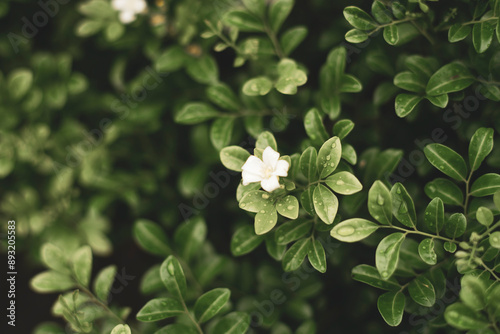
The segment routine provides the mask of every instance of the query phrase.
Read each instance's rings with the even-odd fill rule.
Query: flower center
[[[267,179],[271,177],[273,173],[273,168],[270,166],[266,165],[264,169],[264,175],[265,179]]]

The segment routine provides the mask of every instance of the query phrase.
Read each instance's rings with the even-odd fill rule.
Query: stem
[[[466,22],[461,25],[469,25],[477,23],[480,23],[493,20],[498,20],[499,17],[498,16],[494,16],[483,20],[474,20],[467,22]]]
[[[389,225],[383,225],[378,227],[383,228],[389,228],[396,229],[402,231],[403,231],[408,234],[417,234],[425,236],[436,239],[440,239],[448,242],[452,242],[458,244],[459,242],[455,240],[440,236],[439,236],[416,230],[410,230],[396,226],[392,225],[388,226]]]
[[[470,195],[469,192],[470,183],[472,176],[473,172],[472,169],[469,175],[467,180],[465,181],[466,185],[466,196],[463,208],[464,208],[464,215],[467,216],[467,212]]]
[[[423,29],[413,21],[411,21],[411,24],[416,27],[423,36],[429,41],[431,45],[435,45],[435,42],[433,38],[428,34],[426,30]]]
[[[387,26],[395,25],[396,24],[406,22],[413,21],[416,19],[414,18],[404,18],[404,19],[393,21],[390,23],[378,25],[374,30],[367,34],[370,36],[377,32],[381,29],[386,27]]]
[[[181,297],[181,301],[184,308],[185,312],[189,318],[195,326],[198,332],[198,333],[203,334],[203,331],[198,323],[193,317],[189,311],[183,299]]]
[[[270,28],[268,22],[266,22],[268,21],[264,22],[265,30],[266,33],[270,39],[276,52],[277,56],[281,59],[285,58],[285,56],[274,31]]]
[[[497,281],[500,281],[500,278],[496,275],[494,271],[485,264],[481,258],[477,258],[481,266],[487,270]]]
[[[500,221],[498,222],[487,229],[484,233],[479,236],[479,238],[483,238],[486,234],[488,234],[492,231],[499,227],[500,227]]]

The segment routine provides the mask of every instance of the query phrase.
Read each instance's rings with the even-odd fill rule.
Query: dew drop
[[[239,248],[238,246],[235,250],[235,252],[239,253],[241,250],[240,246]]]
[[[326,157],[326,161],[327,159],[329,161],[331,158],[330,154],[329,156],[328,154]]]
[[[388,273],[385,271],[381,273],[381,276],[384,277],[388,277]]]
[[[385,201],[385,200],[381,194],[378,194],[377,199],[377,204],[381,206],[384,205]]]
[[[247,205],[245,203],[241,203],[240,206],[242,208],[243,208]]]
[[[332,167],[335,167],[335,164],[334,163],[330,163],[331,168]]]
[[[271,224],[273,223],[273,220],[271,220],[267,221]]]
[[[340,185],[344,185],[346,183],[344,181],[340,180],[339,180],[335,183],[340,186]]]
[[[408,212],[408,210],[407,206],[405,202],[401,202],[401,204],[399,208],[399,213],[404,214]]]
[[[428,187],[429,191],[431,192],[435,192],[436,190],[435,186],[432,185]]]
[[[260,213],[265,213],[265,210],[260,210]]]
[[[342,236],[348,236],[352,235],[355,231],[355,229],[351,226],[346,226],[339,228],[337,231],[338,234]]]
[[[291,205],[286,208],[289,210],[293,210],[294,208],[295,207]]]
[[[401,194],[401,189],[398,187],[396,191],[397,194]]]
[[[167,268],[168,271],[170,275],[174,276],[175,275],[175,271],[174,266],[172,262],[169,262]]]
[[[264,199],[268,199],[269,197],[269,195],[267,194],[262,194],[262,198]]]

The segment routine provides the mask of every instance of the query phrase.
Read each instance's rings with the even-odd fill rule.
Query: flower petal
[[[262,188],[268,192],[271,192],[279,188],[280,186],[279,182],[279,178],[276,176],[272,176],[270,177],[262,180],[261,183]]]
[[[145,10],[146,8],[146,2],[143,0],[135,0],[135,2],[133,4],[133,8],[137,14]]]
[[[253,155],[251,156],[250,156],[242,167],[242,170],[247,171],[248,171],[255,174],[260,175],[264,178],[264,174],[265,166],[262,160]]]
[[[255,174],[249,171],[243,171],[242,174],[242,184],[245,186],[249,184],[249,183],[258,182],[262,181],[264,179],[259,175]]]
[[[120,21],[125,24],[130,23],[134,21],[136,17],[133,11],[121,11],[119,15]]]
[[[125,0],[113,0],[111,6],[112,4],[113,9],[120,11],[126,8],[126,5],[127,1]]]
[[[276,169],[276,165],[280,156],[280,154],[272,149],[269,145],[263,152],[263,161],[265,165],[271,167],[273,171],[274,170]]]
[[[274,170],[273,175],[285,177],[289,174],[287,173],[290,166],[289,165],[288,161],[284,160],[279,160],[276,165],[275,172]]]

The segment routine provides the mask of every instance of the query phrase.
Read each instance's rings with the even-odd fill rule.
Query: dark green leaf
[[[410,94],[402,93],[403,94],[398,94],[396,97],[395,104],[395,108],[397,116],[403,118],[410,114],[422,99],[422,97],[414,94]]]
[[[181,265],[179,261],[174,256],[170,255],[162,264],[160,268],[160,276],[163,283],[169,292],[177,298],[181,300],[185,299],[187,287],[186,284],[186,279]]]
[[[408,227],[415,228],[417,222],[415,209],[413,201],[406,189],[402,184],[398,182],[391,188],[392,206],[393,214],[399,222]]]
[[[463,303],[470,308],[476,311],[484,309],[486,305],[486,289],[487,287],[485,283],[481,278],[470,275],[464,275],[462,278],[461,283],[460,298]]]
[[[319,174],[322,179],[334,172],[338,165],[340,161],[342,154],[342,149],[341,142],[339,138],[335,136],[331,138],[324,142],[320,149],[318,153],[317,160],[317,165]]]
[[[494,130],[491,128],[483,128],[485,127],[477,129],[471,139],[469,147],[469,165],[472,171],[477,170],[485,158],[489,155],[493,148],[493,136]]]
[[[385,293],[378,298],[377,305],[379,311],[386,323],[393,327],[397,326],[401,323],[404,311],[405,305],[405,298],[403,293],[399,291],[390,291]]]
[[[500,175],[493,173],[488,173],[479,177],[472,185],[470,192],[470,196],[481,197],[492,195],[497,191],[500,190]]]
[[[304,120],[304,126],[307,134],[311,139],[314,143],[320,145],[329,139],[328,134],[323,124],[323,122],[320,112],[315,108],[311,108],[306,114]]]
[[[229,117],[223,117],[225,118],[220,118],[214,121],[211,126],[210,135],[210,139],[214,147],[219,151],[230,143],[234,124],[235,118]]]
[[[219,75],[219,70],[216,62],[212,56],[206,54],[198,58],[192,58],[187,64],[186,70],[189,75],[196,81],[203,84],[213,84],[217,82]]]
[[[247,11],[241,10],[231,10],[224,14],[223,18],[223,22],[242,31],[249,32],[257,32],[264,31],[265,29],[264,25],[258,17]]]
[[[428,238],[421,241],[418,248],[419,254],[423,261],[427,263],[427,264],[434,265],[437,263],[437,256],[434,250],[434,240],[430,238]]]
[[[352,269],[352,275],[353,279],[367,284],[371,286],[385,290],[399,290],[401,286],[398,283],[395,278],[383,279],[376,268],[368,265],[363,264],[357,266]]]
[[[243,166],[250,155],[251,154],[240,146],[230,146],[223,148],[220,152],[220,159],[223,165],[227,168],[231,170],[240,172],[242,171],[241,167]]]
[[[438,197],[432,200],[427,207],[425,211],[425,215],[424,220],[427,229],[433,233],[438,234],[444,226],[444,207],[442,199]]]
[[[472,31],[472,38],[474,47],[477,53],[482,53],[488,49],[492,42],[495,31],[495,29],[497,22],[486,21],[482,21],[474,24]]]
[[[198,298],[195,304],[194,309],[195,316],[199,323],[205,322],[209,320],[219,313],[228,301],[230,297],[230,290],[225,288],[217,288],[207,292]]]
[[[418,276],[409,283],[408,290],[410,295],[413,300],[420,305],[426,307],[430,307],[435,304],[436,299],[435,292],[434,288],[432,284],[428,279],[423,276]]]
[[[93,289],[97,297],[103,302],[107,303],[109,293],[115,278],[117,272],[117,268],[115,265],[111,265],[106,267],[99,272],[96,277],[94,281]]]
[[[308,257],[309,261],[313,267],[317,270],[322,273],[326,273],[326,260],[325,251],[320,241],[316,240],[309,242]]]
[[[442,178],[438,178],[426,184],[425,191],[426,195],[432,199],[439,198],[446,204],[461,206],[463,203],[464,199],[462,191],[456,184],[451,181],[447,179]]]
[[[297,241],[287,250],[283,258],[283,269],[287,272],[295,270],[299,268],[308,252],[310,240],[309,238],[305,238]]]
[[[149,301],[141,308],[137,314],[136,318],[140,321],[145,322],[152,322],[175,316],[183,314],[185,311],[183,306],[178,300],[171,298],[157,298]]]
[[[368,14],[361,9],[357,7],[353,6],[349,6],[344,9],[343,13],[346,20],[355,28],[362,30],[370,30],[375,29],[378,25],[369,14]]]
[[[380,275],[383,279],[387,279],[391,277],[395,270],[397,266],[399,259],[399,252],[402,244],[405,238],[405,234],[398,232],[391,234],[387,236],[381,241],[377,247],[376,252],[376,266],[378,271]]]
[[[466,38],[470,33],[472,29],[470,25],[463,25],[459,23],[458,23],[451,26],[448,32],[448,41],[452,43],[460,41]]]
[[[196,103],[188,103],[179,111],[175,117],[175,122],[182,124],[195,124],[203,122],[215,117],[219,115],[219,112],[206,103]]]
[[[445,234],[449,237],[454,239],[461,236],[465,232],[467,225],[467,221],[465,216],[461,213],[454,213],[445,221],[444,230]]]
[[[275,239],[277,243],[281,245],[285,245],[289,243],[305,236],[309,233],[313,225],[313,221],[300,218],[299,219],[286,222],[278,227],[275,232]]]
[[[196,254],[203,243],[205,239],[207,232],[207,227],[205,222],[203,218],[199,217],[195,217],[190,219],[178,227],[174,235],[174,240],[176,247],[178,255],[185,260],[188,261]]]
[[[424,153],[431,164],[439,170],[445,174],[453,178],[458,181],[465,181],[467,176],[467,167],[465,162],[463,158],[457,153],[453,150],[446,146],[439,144],[435,143],[427,145],[424,149]]]
[[[468,87],[474,82],[474,78],[471,74],[467,67],[460,63],[457,62],[448,64],[440,68],[437,72],[432,75],[427,84],[426,91],[427,94],[433,96],[460,91]]]
[[[389,25],[384,27],[383,34],[384,40],[390,45],[396,45],[399,41],[399,31],[397,26],[395,25]]]
[[[415,73],[408,71],[404,71],[406,72],[401,72],[397,74],[394,78],[394,85],[398,87],[412,92],[419,93],[425,92],[426,84],[426,80],[422,79]]]
[[[237,111],[240,107],[240,103],[236,95],[233,91],[228,85],[221,83],[216,83],[218,84],[211,85],[207,88],[206,93],[209,100],[218,106],[227,110],[233,111]]]
[[[298,26],[290,29],[283,33],[280,39],[280,43],[282,48],[285,55],[289,56],[306,37],[308,33],[308,29],[304,26]]]
[[[373,2],[371,9],[372,14],[378,23],[383,24],[387,24],[391,22],[392,22],[392,16],[389,9],[380,1],[379,2],[378,0]]]
[[[389,190],[381,181],[377,180],[373,184],[369,191],[368,196],[368,209],[372,217],[376,220],[382,224],[386,225],[390,225],[392,221],[392,198]]]
[[[226,315],[219,321],[217,323],[214,328],[213,333],[236,334],[246,334],[247,330],[250,325],[250,317],[247,313],[241,312],[233,312]]]
[[[289,15],[294,5],[294,0],[273,0],[270,6],[269,11],[269,20],[271,27],[274,32],[278,32],[278,31],[283,23]]]
[[[356,242],[366,238],[378,229],[380,227],[377,224],[362,218],[353,218],[344,221],[336,225],[330,232],[331,236],[338,240],[345,242]]]
[[[465,330],[482,329],[488,327],[488,322],[484,316],[480,313],[476,312],[465,305],[461,303],[456,303],[447,307],[444,314],[447,323],[452,326],[458,329]]]
[[[245,225],[236,230],[232,238],[231,243],[231,251],[234,256],[240,256],[246,254],[250,252],[260,245],[264,239],[263,237],[255,234],[253,227],[249,225]]]
[[[153,222],[145,219],[140,219],[135,222],[133,229],[133,234],[134,238],[139,245],[145,250],[155,255],[164,256],[169,255],[170,251],[167,238],[164,232],[160,226]]]
[[[308,147],[302,154],[300,158],[300,169],[302,173],[310,183],[318,180],[316,162],[317,160],[317,150],[313,147]]]
[[[314,189],[313,196],[313,202],[315,211],[318,216],[324,223],[328,224],[332,224],[338,211],[338,207],[339,203],[337,198],[328,188],[321,184],[320,184]]]

